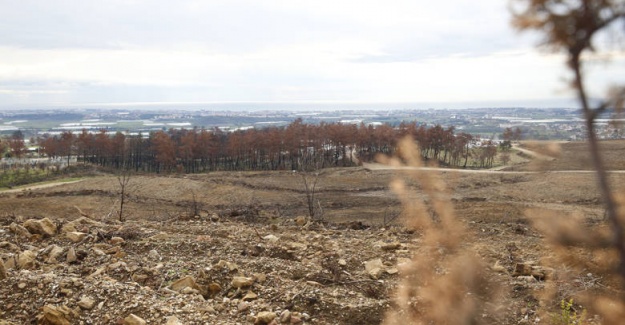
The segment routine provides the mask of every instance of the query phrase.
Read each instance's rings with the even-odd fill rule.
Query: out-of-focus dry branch
[[[625,0],[520,0],[513,3],[524,5],[524,8],[514,14],[513,25],[520,30],[537,30],[545,35],[544,44],[555,51],[564,51],[567,55],[567,64],[573,74],[571,85],[575,91],[585,119],[589,149],[597,175],[600,190],[612,230],[612,246],[617,250],[619,257],[618,273],[625,286],[625,243],[623,219],[618,213],[619,208],[611,188],[601,155],[595,128],[596,119],[602,114],[610,110],[617,111],[622,110],[625,94],[625,87],[615,87],[610,90],[608,99],[601,102],[595,106],[591,106],[590,99],[584,80],[582,55],[587,52],[595,52],[593,41],[599,33],[609,28],[617,22],[625,20]]]

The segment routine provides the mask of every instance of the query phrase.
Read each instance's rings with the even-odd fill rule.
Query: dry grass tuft
[[[399,158],[379,157],[380,161],[392,166],[409,168],[402,168],[403,177],[393,181],[391,185],[393,190],[401,199],[404,209],[403,215],[406,225],[418,231],[421,236],[419,250],[415,252],[411,262],[402,268],[403,279],[396,296],[395,306],[388,312],[384,324],[468,324],[497,323],[499,304],[501,298],[496,284],[490,281],[486,274],[486,269],[477,254],[469,248],[470,236],[465,227],[457,218],[448,192],[444,183],[436,172],[418,170],[423,166],[418,149],[410,139],[406,138],[400,142]],[[418,197],[406,186],[406,180],[418,182],[426,197]]]
[[[546,244],[551,254],[543,258],[543,264],[552,267],[556,272],[554,278],[547,282],[548,286],[541,296],[541,309],[539,313],[543,319],[553,314],[559,301],[573,299],[578,304],[577,308],[586,310],[590,318],[585,321],[592,324],[622,324],[625,316],[625,295],[623,291],[623,280],[619,268],[620,260],[619,253],[615,247],[613,230],[607,224],[593,224],[588,222],[583,215],[559,213],[554,211],[533,209],[526,211],[527,217],[538,230],[544,234]],[[620,220],[625,220],[624,195],[620,194],[615,198],[618,205],[617,213]]]

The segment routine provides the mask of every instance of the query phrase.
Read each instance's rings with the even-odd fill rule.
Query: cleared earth
[[[402,226],[401,204],[388,185],[395,178],[404,179],[419,198],[420,186],[400,171],[359,167],[321,170],[317,182],[315,204],[321,222],[307,221],[308,208],[303,178],[314,179],[315,175],[289,172],[217,172],[208,174],[163,176],[133,175],[127,189],[129,196],[124,207],[125,223],[117,220],[120,187],[117,177],[104,174],[75,182],[43,187],[32,186],[0,193],[0,256],[8,270],[6,279],[0,280],[0,319],[17,324],[33,322],[57,313],[73,324],[108,324],[118,322],[133,314],[153,324],[174,323],[173,315],[183,324],[229,324],[242,323],[379,324],[390,304],[404,264],[419,246],[419,233]],[[533,319],[543,281],[529,282],[514,271],[520,263],[535,262],[548,253],[539,233],[527,221],[526,214],[534,208],[581,214],[588,224],[602,226],[604,214],[593,173],[582,171],[591,169],[582,143],[563,143],[557,151],[544,144],[523,146],[527,149],[555,159],[541,159],[523,152],[512,152],[514,165],[499,171],[471,173],[453,170],[440,170],[460,220],[476,235],[472,243],[486,265],[500,265],[487,271],[503,286],[508,302],[504,313],[484,316],[493,324],[515,324],[527,317]],[[604,142],[608,169],[625,170],[625,142]],[[50,219],[56,232],[38,234],[34,228],[20,234],[20,227],[29,219]],[[625,173],[612,173],[610,177],[617,191],[624,191]],[[68,229],[85,237],[75,241],[68,237]],[[181,288],[171,285],[182,279],[188,282]],[[561,291],[576,290],[574,285]]]

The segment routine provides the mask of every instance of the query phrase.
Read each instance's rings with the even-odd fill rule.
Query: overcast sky
[[[570,95],[563,80],[567,77],[563,57],[535,50],[536,35],[519,34],[511,29],[506,0],[418,0],[354,1],[332,0],[239,1],[235,0],[173,1],[114,0],[100,1],[76,0],[33,1],[0,0],[0,106],[144,102],[243,102],[340,101],[363,102],[476,103],[532,103],[548,106]],[[625,81],[624,57],[617,55],[608,63],[594,63],[590,75],[592,88],[598,96],[610,84]]]

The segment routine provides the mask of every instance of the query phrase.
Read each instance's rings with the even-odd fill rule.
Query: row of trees
[[[414,123],[402,123],[395,127],[386,124],[378,126],[334,123],[306,124],[299,118],[287,126],[227,132],[217,129],[184,129],[153,132],[146,136],[129,136],[120,132],[110,134],[103,130],[96,134],[85,131],[75,134],[69,131],[39,139],[40,151],[50,157],[65,157],[78,156],[79,160],[107,167],[159,173],[175,171],[189,173],[216,170],[307,170],[329,167],[350,166],[374,160],[377,154],[393,155],[398,139],[409,136],[419,143],[423,159],[436,161],[443,165],[467,167],[470,157],[476,167],[491,167],[497,152],[497,146],[489,141],[485,141],[466,133],[456,133],[453,127],[445,128],[439,125],[428,127]]]

